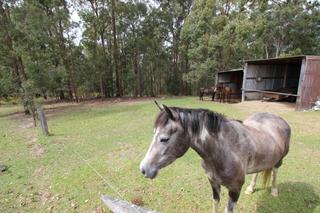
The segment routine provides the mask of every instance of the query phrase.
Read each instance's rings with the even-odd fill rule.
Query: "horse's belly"
[[[264,149],[260,149],[265,151],[254,153],[250,159],[250,156],[248,162],[247,166],[246,173],[249,174],[258,172],[273,168],[281,159],[281,152],[279,148],[275,146],[273,149]]]

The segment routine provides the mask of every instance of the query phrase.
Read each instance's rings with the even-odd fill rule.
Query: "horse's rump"
[[[281,117],[274,115],[270,113],[256,113],[247,119],[243,122],[246,127],[248,134],[248,140],[252,149],[252,153],[249,151],[251,155],[251,162],[248,162],[248,166],[247,171],[249,173],[258,172],[266,169],[270,169],[274,167],[279,164],[283,157],[288,153],[291,130],[288,124]]]

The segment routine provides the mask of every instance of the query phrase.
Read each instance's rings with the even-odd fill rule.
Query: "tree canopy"
[[[212,85],[215,72],[242,66],[243,59],[256,58],[268,58],[303,54],[320,55],[320,5],[319,1],[301,0],[262,1],[246,0],[172,0],[162,1],[158,0],[148,1],[126,0],[82,0],[78,1],[56,0],[5,0],[0,2],[0,98],[6,98],[11,96],[20,97],[27,109],[35,96],[52,97],[59,99],[69,99],[75,101],[92,96],[103,98],[118,96],[130,96],[137,97],[167,94],[178,95],[188,95],[195,94],[200,86]],[[75,20],[74,15],[79,15],[80,20]]]

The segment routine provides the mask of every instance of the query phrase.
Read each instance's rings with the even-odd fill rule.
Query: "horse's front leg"
[[[237,202],[238,201],[241,189],[244,183],[245,177],[245,175],[241,176],[243,177],[238,177],[238,179],[231,185],[227,187],[229,191],[228,190],[229,198],[228,204],[225,210],[226,213],[233,213]]]
[[[226,213],[233,213],[237,202],[238,201],[241,189],[241,188],[239,189],[233,189],[229,190],[229,199],[228,204],[225,210]]]
[[[213,92],[212,95],[212,101],[214,101],[215,96],[215,92]]]
[[[213,194],[213,213],[218,213],[219,204],[220,200],[220,193],[221,187],[218,183],[217,185],[213,180],[212,182],[209,178],[209,182],[210,182]]]

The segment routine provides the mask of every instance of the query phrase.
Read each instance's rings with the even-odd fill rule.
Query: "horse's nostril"
[[[144,176],[145,174],[145,170],[143,168],[141,171]]]

